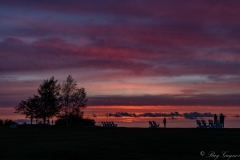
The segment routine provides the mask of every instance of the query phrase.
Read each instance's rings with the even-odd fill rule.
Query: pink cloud
[[[170,53],[166,53],[170,49],[166,49],[165,53],[157,53],[153,51],[142,50],[138,48],[129,47],[129,48],[118,46],[97,46],[93,45],[81,46],[69,43],[60,38],[40,39],[31,43],[27,43],[15,38],[8,38],[0,43],[0,53],[2,57],[0,69],[2,72],[9,71],[20,70],[18,71],[31,70],[56,69],[67,68],[92,68],[115,69],[132,71],[135,73],[140,73],[148,75],[150,74],[154,75],[178,75],[201,74],[239,74],[238,68],[239,64],[234,62],[239,58],[238,55],[231,55],[231,58],[226,55],[220,56],[218,58],[217,53],[211,53],[210,55],[194,53],[179,49],[171,49]]]

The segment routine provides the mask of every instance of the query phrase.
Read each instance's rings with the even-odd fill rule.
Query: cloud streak
[[[213,118],[215,114],[210,113],[210,112],[201,113],[197,112],[186,112],[181,114],[178,112],[162,113],[154,113],[150,112],[137,114],[135,113],[121,112],[118,112],[114,113],[107,113],[103,116],[110,117],[133,117],[137,118],[142,117],[172,117],[170,118],[175,119],[175,117],[184,117],[185,119],[189,119],[206,118]],[[237,115],[233,116],[236,117],[240,117]],[[92,115],[95,117],[97,117],[97,115]]]
[[[155,106],[187,106],[239,106],[240,100],[240,95],[236,94],[236,95],[205,95],[187,95],[181,94],[183,95],[159,95],[153,96],[149,95],[141,96],[130,96],[126,97],[122,96],[111,96],[93,97],[89,97],[89,105],[100,105],[105,106],[103,105],[110,106],[118,105],[131,106],[135,105],[138,106],[148,106],[146,105]]]

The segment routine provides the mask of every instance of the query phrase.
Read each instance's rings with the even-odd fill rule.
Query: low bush
[[[0,126],[11,126],[12,124],[16,124],[18,123],[10,119],[6,119],[4,120],[0,119]]]
[[[92,119],[77,118],[73,118],[75,119],[72,119],[71,125],[88,126],[94,126],[96,122]],[[66,124],[66,119],[59,118],[61,119],[57,119],[55,123],[55,125],[60,126],[65,126]]]

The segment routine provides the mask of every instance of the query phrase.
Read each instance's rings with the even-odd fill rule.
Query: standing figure
[[[163,120],[164,126],[165,129],[166,127],[166,120],[165,116]]]
[[[218,118],[216,114],[214,116],[214,124],[217,124],[217,120]]]
[[[225,118],[221,112],[220,118],[220,122],[224,129],[224,120]]]

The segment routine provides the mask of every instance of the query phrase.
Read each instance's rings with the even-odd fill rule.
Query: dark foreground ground
[[[228,151],[225,155],[240,155],[240,129],[166,129],[120,128],[111,129],[101,128],[89,128],[73,127],[69,128],[61,127],[39,127],[35,129],[31,128],[28,126],[20,126],[14,130],[7,127],[0,127],[0,159],[30,159],[34,160],[43,159],[45,160],[50,159],[62,160],[60,159],[73,160],[98,159],[107,160],[124,160],[128,159],[159,160],[195,160],[199,159],[204,160],[227,159],[227,157],[221,158],[223,151]],[[240,159],[235,157],[230,160]],[[203,156],[200,155],[201,150],[202,151]],[[215,157],[219,155],[219,158]]]

